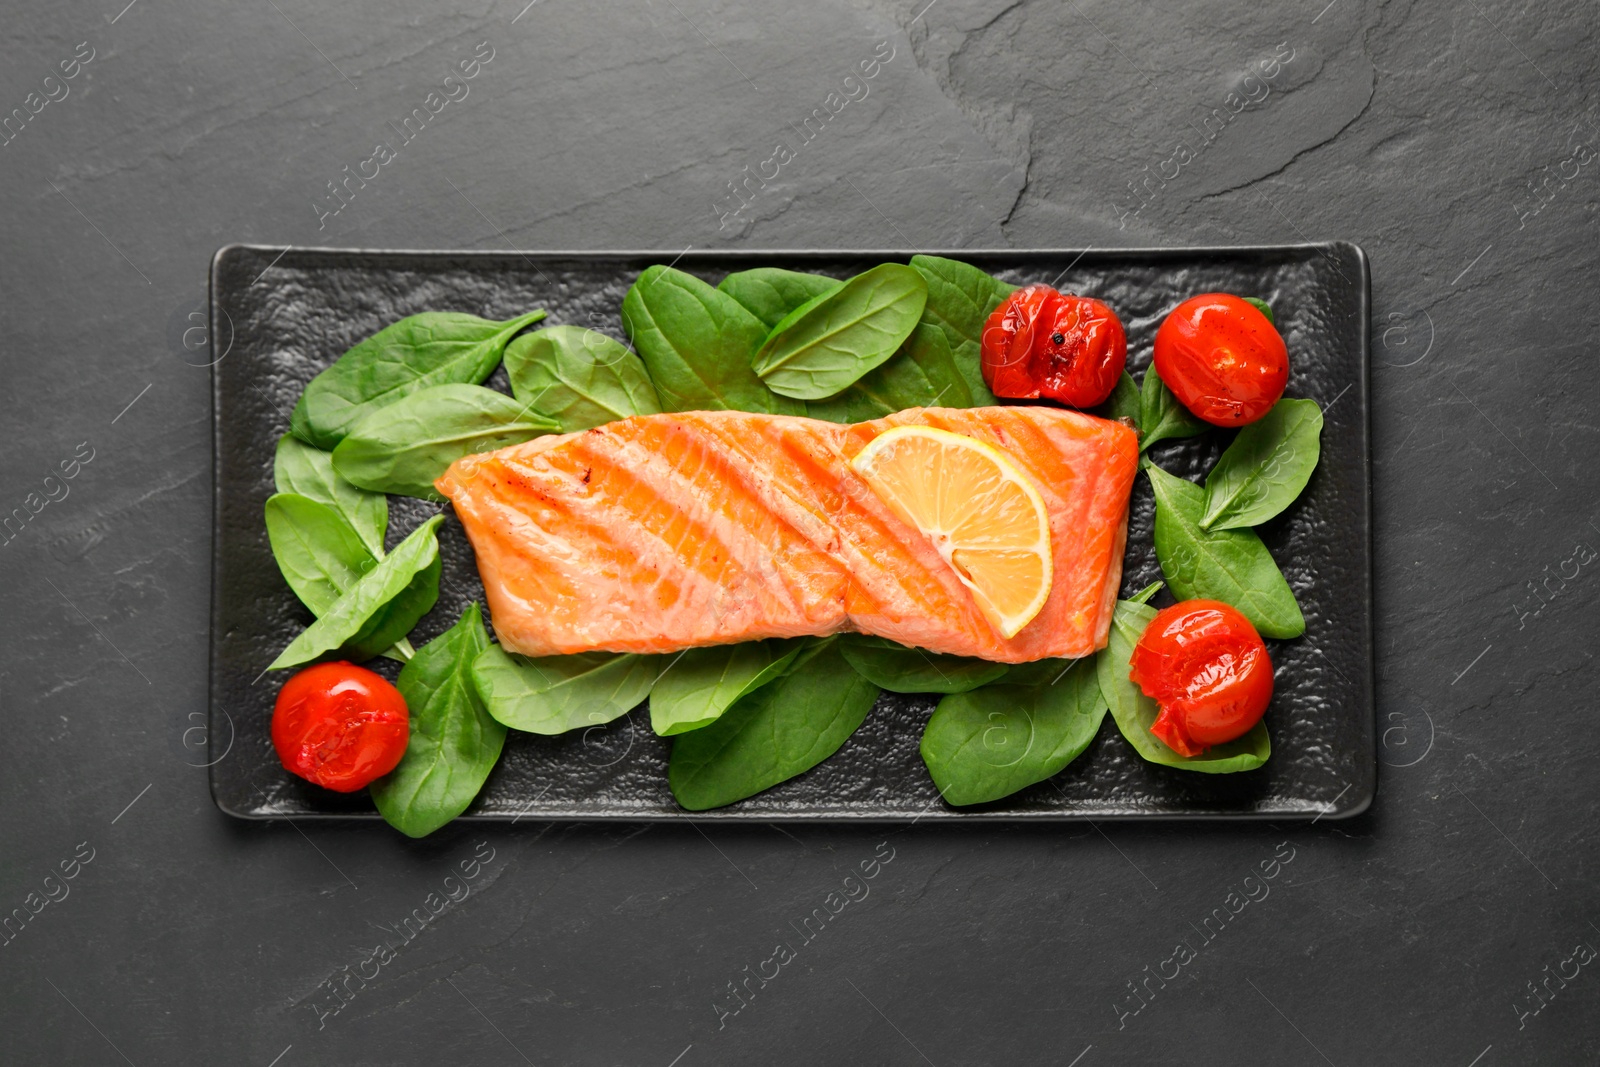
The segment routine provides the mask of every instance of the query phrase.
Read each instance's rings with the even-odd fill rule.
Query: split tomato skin
[[[1233,294],[1208,293],[1187,299],[1170,313],[1159,328],[1154,343],[1154,364],[1162,380],[1191,413],[1214,426],[1231,427],[1246,425],[1264,416],[1282,396],[1288,380],[1287,346],[1271,321],[1257,308]]]
[[[1201,755],[1208,747],[1240,738],[1257,724],[1268,706],[1273,692],[1273,667],[1265,644],[1251,623],[1234,608],[1222,602],[1196,599],[1180,602],[1157,613],[1137,643],[1130,659],[1130,677],[1161,709],[1150,731],[1182,757]]]
[[[338,792],[354,792],[393,770],[405,753],[409,736],[409,713],[404,698],[394,686],[378,674],[347,662],[320,663],[297,673],[281,688],[275,703],[271,732],[275,750],[287,770],[313,783]]]
[[[990,314],[981,337],[981,368],[985,382],[996,396],[1012,398],[1039,398],[1038,386],[1031,376],[1031,356],[1036,336],[1046,316],[1046,302],[1057,293],[1047,285],[1029,285],[1014,291]]]
[[[1090,298],[1061,293],[1046,285],[1030,285],[1014,291],[988,318],[981,340],[982,371],[986,384],[997,397],[1013,399],[1048,399],[1079,408],[1095,407],[1110,397],[1126,365],[1126,334],[1120,319],[1106,303]]]

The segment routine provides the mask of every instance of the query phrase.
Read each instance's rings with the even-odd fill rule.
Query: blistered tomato
[[[1160,708],[1150,731],[1181,756],[1198,756],[1208,747],[1236,739],[1254,727],[1266,709],[1273,691],[1273,668],[1266,647],[1252,624],[1232,606],[1216,601],[1196,599],[1181,602],[1159,612],[1144,631],[1131,656],[1130,677]]]
[[[294,675],[280,691],[275,704],[271,730],[273,744],[285,768],[315,784],[340,792],[356,791],[395,768],[407,749],[410,719],[404,698],[390,682],[372,671],[342,661],[315,665]]]
[[[1287,384],[1288,364],[1285,342],[1266,315],[1246,301],[1230,294],[1208,293],[1186,300],[1170,313],[1159,328],[1154,341],[1154,364],[1162,380],[1191,413],[1215,426],[1234,427],[1248,424],[1264,416],[1282,395]]]
[[[1090,298],[1060,293],[1047,285],[1030,285],[1015,291],[989,316],[981,340],[982,372],[986,383],[997,397],[1020,399],[1050,399],[1082,409],[1103,403],[1114,389],[1126,363],[1126,335],[1119,318],[1108,305]]]

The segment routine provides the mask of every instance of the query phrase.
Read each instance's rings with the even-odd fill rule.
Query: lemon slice
[[[1012,638],[1038,614],[1051,592],[1053,571],[1049,524],[1045,504],[1035,486],[1000,450],[957,433],[925,426],[902,426],[888,430],[868,443],[849,463],[897,516],[926,535],[971,593],[982,614],[1003,638]]]

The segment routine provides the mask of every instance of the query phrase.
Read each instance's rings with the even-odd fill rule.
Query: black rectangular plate
[[[919,735],[938,698],[884,693],[866,723],[833,757],[806,774],[733,806],[696,815],[697,820],[1057,820],[1079,818],[1339,818],[1365,811],[1376,788],[1370,541],[1368,266],[1362,250],[1348,243],[1262,247],[1102,251],[1030,250],[944,252],[1014,283],[1043,282],[1110,302],[1125,322],[1135,376],[1149,363],[1153,335],[1165,313],[1187,296],[1214,290],[1258,296],[1272,304],[1291,356],[1289,395],[1315,398],[1326,410],[1320,464],[1301,500],[1260,531],[1298,597],[1308,624],[1303,639],[1271,643],[1277,687],[1267,718],[1274,754],[1259,771],[1226,775],[1198,774],[1147,764],[1123,740],[1109,716],[1089,749],[1058,776],[988,806],[959,809],[942,804],[918,755]],[[620,304],[636,274],[652,263],[671,262],[714,283],[730,271],[775,265],[845,277],[885,260],[907,261],[907,251],[608,253],[395,252],[228,246],[214,257],[211,276],[215,509],[210,677],[209,770],[213,798],[225,812],[241,817],[377,817],[365,792],[342,796],[312,786],[282,770],[271,747],[268,722],[282,674],[262,675],[265,667],[311,619],[276,570],[263,523],[263,503],[273,491],[273,448],[304,385],[351,345],[407,314],[450,309],[502,320],[540,306],[550,312],[545,324],[575,323],[621,337]],[[552,738],[514,732],[467,819],[647,820],[682,817],[667,787],[668,742],[651,734],[644,708],[605,726]],[[417,646],[449,626],[483,591],[464,531],[452,515],[440,532],[443,573],[439,602],[412,637]],[[1146,479],[1134,491],[1123,594],[1162,577],[1150,542],[1154,506]],[[1165,469],[1199,481],[1229,437],[1220,431],[1152,450]],[[437,506],[392,497],[389,540],[391,546]],[[398,665],[381,659],[373,666],[393,679]]]

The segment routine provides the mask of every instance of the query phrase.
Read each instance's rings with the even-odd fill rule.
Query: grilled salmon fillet
[[[726,411],[693,411],[632,417],[581,432],[544,438],[457,460],[435,485],[454,505],[475,550],[496,633],[505,649],[535,657],[601,650],[659,653],[695,646],[855,630],[925,649],[1010,663],[1086,655],[1105,645],[1120,581],[1130,493],[1137,467],[1136,433],[1121,424],[1053,407],[909,408],[883,419],[846,426],[807,418]],[[968,436],[1002,450],[1035,484],[1048,509],[1054,570],[1050,596],[1037,616],[1011,639],[998,635],[926,535],[897,518],[850,467],[848,461],[878,433],[906,424],[928,425]]]

